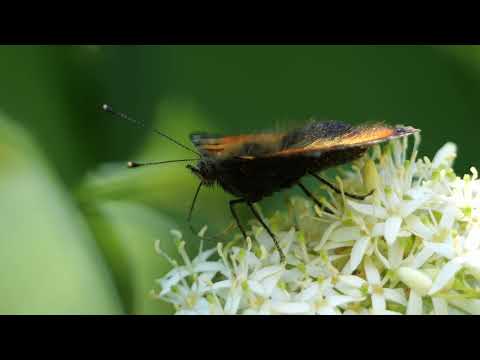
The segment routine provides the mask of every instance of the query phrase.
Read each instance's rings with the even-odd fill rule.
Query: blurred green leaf
[[[109,272],[85,221],[73,202],[69,194],[55,176],[25,132],[7,120],[5,116],[0,115],[0,227],[0,263],[2,267],[2,274],[0,278],[0,313],[7,314],[115,314],[122,313],[122,306]]]
[[[176,257],[175,247],[171,239],[170,230],[176,228],[173,222],[149,208],[138,204],[115,201],[106,201],[96,205],[95,209],[90,208],[87,212],[90,222],[98,235],[99,241],[103,248],[115,277],[119,289],[127,308],[127,312],[131,314],[163,314],[172,312],[171,306],[153,298],[151,291],[158,288],[154,281],[169,270],[172,266],[154,251],[155,240],[160,240],[162,249],[172,257]]]

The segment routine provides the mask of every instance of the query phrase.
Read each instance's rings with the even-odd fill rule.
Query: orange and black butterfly
[[[283,261],[284,256],[274,234],[265,223],[253,205],[276,192],[297,186],[318,205],[323,206],[301,181],[304,176],[312,176],[335,191],[340,192],[337,188],[318,175],[323,170],[350,162],[361,157],[371,145],[406,136],[420,131],[411,127],[397,126],[393,127],[380,124],[372,125],[354,126],[338,121],[312,121],[303,127],[287,132],[268,133],[232,136],[217,136],[204,133],[194,133],[190,137],[196,151],[155,130],[159,134],[180,146],[198,155],[198,159],[189,159],[150,163],[129,163],[129,167],[135,167],[181,161],[197,161],[196,165],[186,165],[200,180],[190,209],[188,220],[190,224],[196,200],[202,186],[220,185],[224,190],[235,197],[229,204],[232,215],[245,238],[246,232],[239,220],[235,208],[238,204],[246,204],[272,238]],[[102,109],[135,123],[142,124],[122,114],[114,112],[110,106],[104,105]],[[345,194],[350,197],[361,200],[372,194],[363,195]]]

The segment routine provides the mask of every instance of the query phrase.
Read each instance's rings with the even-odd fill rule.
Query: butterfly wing
[[[192,142],[198,150],[204,156],[219,159],[240,159],[245,160],[293,157],[318,157],[326,153],[344,149],[368,147],[375,144],[410,135],[420,130],[410,127],[398,126],[394,127],[378,124],[355,127],[345,123],[336,121],[328,121],[326,122],[312,122],[304,127],[287,133],[268,133],[227,136],[216,135],[205,133],[195,133],[190,136]]]
[[[281,140],[287,135],[284,133],[268,133],[226,136],[216,135],[205,133],[195,133],[190,135],[190,139],[198,151],[204,156],[218,159],[235,157],[239,158],[243,156],[247,157],[253,155],[257,156],[270,154],[281,150]]]

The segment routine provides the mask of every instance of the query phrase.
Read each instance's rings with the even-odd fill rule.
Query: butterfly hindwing
[[[222,159],[246,156],[244,157],[267,155],[275,152],[281,150],[281,140],[287,135],[283,133],[268,133],[228,136],[224,136],[201,133],[195,133],[190,136],[192,142],[195,146],[204,156]]]

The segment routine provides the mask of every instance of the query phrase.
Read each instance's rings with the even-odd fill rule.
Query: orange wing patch
[[[275,144],[279,144],[281,139],[285,136],[279,132],[278,134],[259,134],[247,135],[229,136],[214,138],[207,138],[197,139],[195,144],[199,150],[206,153],[211,156],[217,156],[217,157],[230,155],[240,151],[245,144],[253,143],[260,144],[267,146],[272,146]]]
[[[330,139],[326,140],[324,139],[320,139],[314,142],[310,145],[305,148],[307,149],[314,149],[316,150],[334,147],[337,146],[345,146],[356,145],[364,143],[368,143],[389,138],[395,134],[395,129],[389,128],[374,128],[372,129],[366,129],[359,132],[355,132],[339,138]]]

